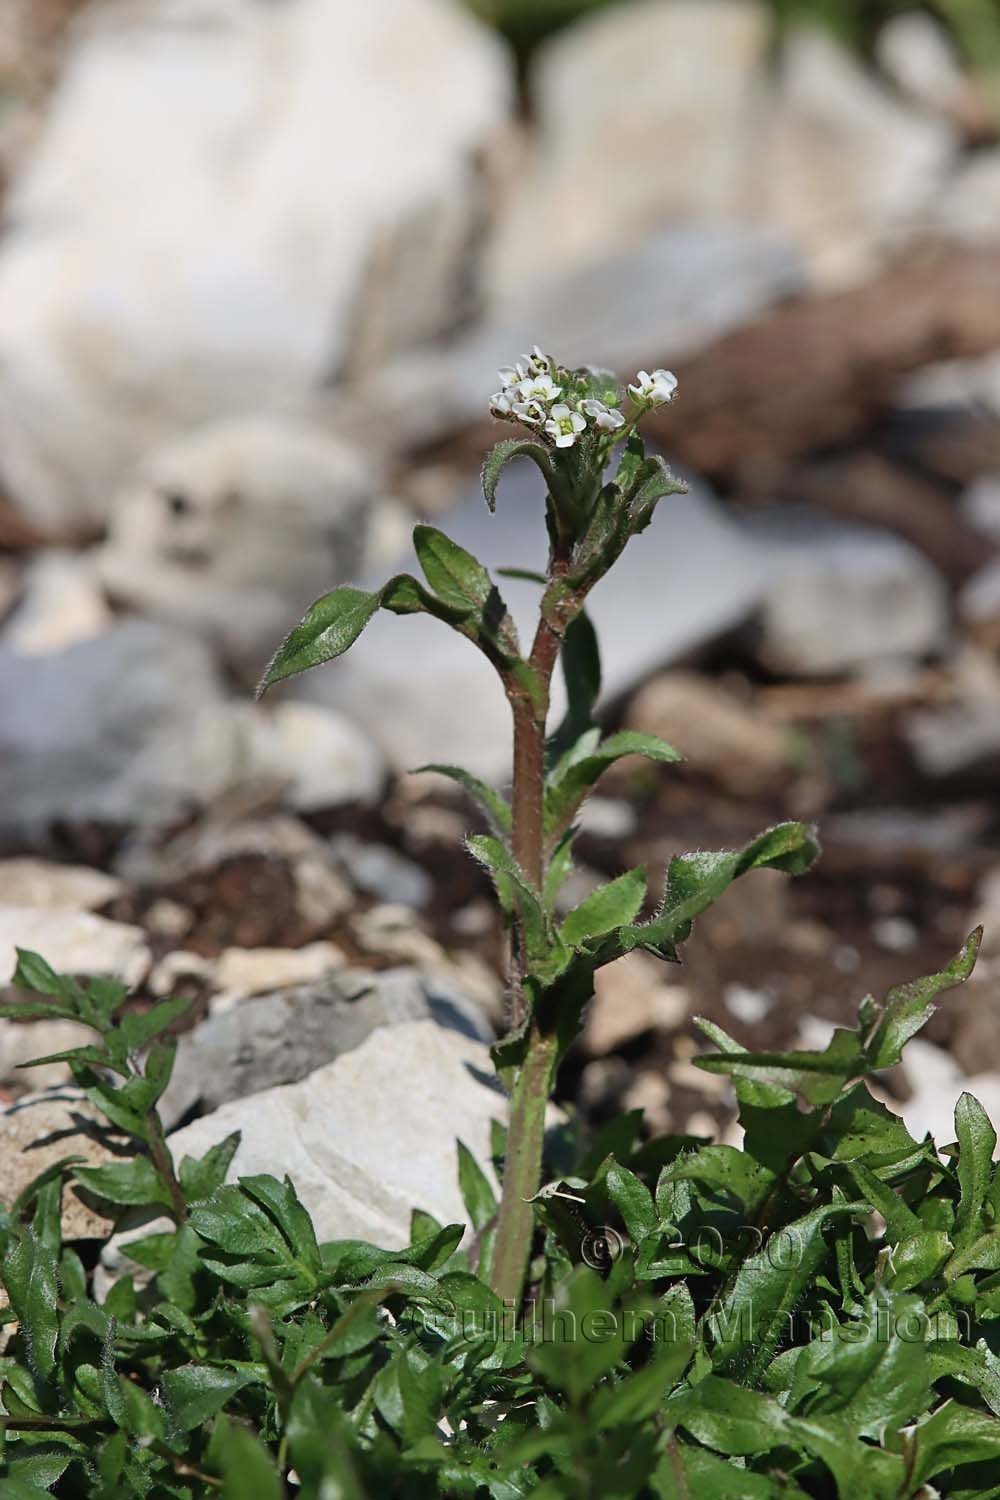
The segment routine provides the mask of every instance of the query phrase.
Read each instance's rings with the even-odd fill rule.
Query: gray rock
[[[449,330],[463,310],[455,289],[467,281],[482,208],[478,161],[507,117],[512,91],[512,60],[494,34],[447,0],[287,0],[277,5],[236,0],[133,0],[90,7],[65,56],[42,138],[7,205],[12,225],[0,253],[0,435],[6,489],[38,520],[56,523],[102,517],[121,476],[142,452],[191,423],[243,410],[291,410],[332,370],[368,366],[386,353]]]
[[[784,507],[766,511],[749,524],[750,533],[769,550],[775,578],[762,607],[758,652],[768,668],[793,675],[833,675],[901,658],[917,658],[941,648],[950,632],[947,587],[932,565],[911,545],[890,533],[835,522],[811,513]]]
[[[929,222],[934,232],[961,243],[988,249],[995,247],[1000,239],[1000,147],[972,155],[963,162],[937,199]],[[996,407],[1000,385],[996,379],[997,362],[994,355],[991,360],[994,378],[989,382]]]
[[[356,889],[381,901],[419,909],[427,905],[433,893],[433,883],[429,875],[416,863],[389,846],[364,842],[350,834],[340,834],[331,839],[330,843],[333,854]]]
[[[35,1090],[43,1090],[66,1084],[72,1076],[67,1062],[52,1062],[23,1071],[23,1065],[36,1059],[94,1043],[93,1030],[79,1022],[51,1019],[20,1023],[4,1019],[0,1009],[0,1084],[7,1086],[15,1084],[22,1088],[28,1083]]]
[[[255,683],[278,643],[317,596],[362,571],[373,510],[381,481],[374,464],[354,446],[313,427],[278,416],[259,415],[220,420],[178,436],[147,457],[114,498],[107,543],[98,552],[99,573],[112,596],[143,614],[204,635]]]
[[[163,823],[196,804],[212,801],[232,782],[239,759],[238,736],[227,718],[213,666],[205,646],[147,622],[120,623],[100,637],[45,656],[28,658],[0,648],[0,700],[5,704],[0,730],[0,831],[39,832],[52,820]]]
[[[507,1100],[495,1079],[485,1044],[426,1020],[377,1029],[355,1050],[314,1071],[301,1082],[236,1100],[174,1133],[169,1140],[176,1159],[201,1155],[236,1129],[243,1134],[229,1177],[261,1173],[288,1175],[313,1218],[320,1240],[361,1238],[391,1249],[408,1244],[411,1210],[418,1206],[444,1222],[468,1222],[457,1183],[456,1141],[461,1139],[481,1164],[490,1162],[490,1120],[506,1120]],[[105,1279],[121,1274],[126,1243],[118,1235],[101,1254]]]
[[[40,837],[49,823],[95,821],[156,829],[197,810],[215,805],[225,792],[248,791],[305,811],[374,799],[382,788],[383,768],[379,752],[354,724],[318,705],[227,702],[207,645],[152,622],[129,620],[69,649],[35,657],[0,648],[0,699],[6,707],[0,727],[0,837],[18,841]]]
[[[277,1085],[293,1083],[356,1048],[379,1027],[429,1019],[484,1044],[494,1038],[479,1009],[444,978],[422,974],[411,968],[396,968],[377,973],[347,970],[333,973],[321,981],[246,999],[208,1018],[180,1039],[173,1077],[160,1107],[169,1126],[183,1118],[196,1105],[209,1109]]]
[[[976,91],[968,73],[964,69],[948,32],[933,16],[912,9],[890,18],[880,30],[876,43],[875,56],[883,72],[912,102],[961,126],[975,124],[977,116],[986,124],[986,100],[976,98]]]
[[[968,486],[961,497],[960,504],[963,517],[969,524],[993,540],[1000,541],[1000,474],[991,473],[979,476]]]
[[[377,615],[347,656],[296,681],[293,693],[333,704],[363,725],[393,764],[403,770],[437,760],[461,764],[481,775],[502,779],[508,772],[509,710],[496,674],[470,644],[430,618]],[[690,494],[663,501],[641,543],[631,543],[613,571],[596,587],[588,605],[603,640],[605,693],[609,698],[630,688],[651,669],[676,658],[744,619],[766,593],[772,566],[763,547],[728,521],[704,486],[693,483]],[[490,566],[537,567],[546,554],[543,502],[536,470],[518,462],[504,476],[496,516],[490,516],[477,489],[444,523],[449,534]],[[505,578],[501,588],[524,635],[538,606],[538,586]],[[562,712],[561,683],[556,683],[553,714]],[[416,567],[411,557],[402,557],[396,566]]]

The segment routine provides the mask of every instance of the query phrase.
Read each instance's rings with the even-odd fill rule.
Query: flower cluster
[[[646,410],[671,402],[679,382],[668,370],[641,371],[628,389],[634,408],[630,417],[620,410],[621,392],[588,370],[571,371],[559,365],[535,345],[530,356],[500,370],[501,389],[492,396],[489,407],[494,416],[532,428],[558,449],[571,448],[588,430],[599,436],[614,434],[623,438]]]

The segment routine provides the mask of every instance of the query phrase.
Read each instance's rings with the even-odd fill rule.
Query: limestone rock
[[[454,289],[468,282],[482,199],[478,162],[505,121],[511,97],[511,60],[494,34],[448,0],[296,0],[254,5],[243,0],[129,0],[90,7],[68,50],[41,140],[8,203],[12,228],[0,251],[0,434],[5,487],[40,523],[101,519],[120,479],[140,454],[192,423],[247,410],[291,410],[332,372],[370,364],[388,352],[449,330],[463,309]]]
[[[629,708],[627,727],[653,734],[675,745],[698,771],[715,777],[725,786],[739,793],[754,792],[775,784],[789,773],[790,753],[786,731],[716,683],[691,673],[673,672],[655,677],[641,689]]]
[[[95,910],[111,901],[121,892],[122,883],[112,875],[85,867],[60,864],[30,857],[0,860],[0,899],[7,904],[36,907],[48,910],[73,911]]]
[[[168,1140],[176,1158],[200,1155],[237,1129],[243,1136],[230,1170],[230,1178],[259,1173],[290,1177],[314,1221],[319,1239],[361,1238],[391,1249],[408,1244],[411,1210],[418,1206],[444,1222],[467,1222],[457,1180],[457,1139],[462,1141],[490,1174],[490,1120],[506,1121],[507,1099],[495,1080],[487,1047],[481,1042],[425,1019],[377,1029],[360,1046],[311,1073],[300,1082],[238,1099],[175,1132]],[[106,1274],[121,1270],[123,1247],[114,1239],[101,1256]]]
[[[149,969],[150,955],[142,929],[104,919],[87,912],[54,911],[28,906],[0,905],[0,985],[10,984],[16,968],[16,947],[37,952],[58,972],[80,975],[104,974],[119,978],[129,985],[135,985]]]
[[[122,1139],[109,1131],[105,1119],[77,1089],[61,1088],[26,1095],[0,1116],[0,1201],[9,1204],[35,1177],[65,1156],[81,1156],[87,1165],[96,1165],[121,1156]],[[66,1240],[105,1238],[113,1226],[114,1218],[84,1202],[74,1187],[64,1189],[62,1215],[63,1236]]]
[[[353,1051],[376,1029],[430,1018],[482,1043],[492,1041],[492,1033],[475,1004],[445,980],[404,967],[375,973],[350,970],[336,971],[317,981],[244,999],[212,1016],[181,1037],[173,1076],[160,1108],[169,1125],[183,1118],[195,1105],[210,1109],[278,1085],[294,1083],[343,1054]]]

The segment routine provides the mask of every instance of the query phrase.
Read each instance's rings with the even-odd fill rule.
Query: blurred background
[[[1000,4],[988,0],[309,0],[0,0],[0,984],[10,977],[15,941],[67,968],[124,968],[147,996],[178,988],[196,998],[195,1018],[232,1013],[234,998],[317,982],[339,965],[379,972],[404,963],[449,979],[493,1026],[503,1026],[502,944],[485,883],[455,846],[476,815],[437,778],[403,774],[426,761],[459,761],[504,780],[506,710],[487,667],[433,622],[377,619],[351,656],[253,705],[250,691],[278,640],[319,592],[407,565],[413,519],[433,516],[492,565],[538,566],[543,537],[535,473],[510,470],[493,520],[477,492],[496,368],[537,342],[564,361],[675,370],[681,392],[649,434],[690,482],[592,599],[606,649],[606,722],[661,733],[689,757],[680,770],[624,764],[590,809],[572,899],[630,864],[646,863],[655,886],[672,851],[739,841],[780,816],[818,820],[826,856],[802,882],[756,877],[706,917],[677,971],[635,955],[606,972],[566,1093],[590,1117],[642,1106],[653,1128],[728,1129],[728,1086],[691,1066],[698,1011],[754,1046],[816,1045],[865,992],[939,967],[979,918],[989,925],[980,976],[944,1008],[891,1089],[920,1125],[942,1130],[963,1078],[1000,1112]],[[27,1047],[11,1022],[0,1036],[0,1086],[13,1098]],[[532,606],[531,585],[510,585],[515,609]]]

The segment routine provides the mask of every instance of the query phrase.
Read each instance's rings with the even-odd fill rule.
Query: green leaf
[[[1000,1450],[1000,1422],[993,1416],[948,1401],[917,1427],[914,1439],[915,1459],[910,1477],[913,1488],[910,1493],[915,1494],[918,1486],[959,1465],[990,1461],[995,1462]]]
[[[719,1144],[704,1146],[693,1153],[683,1155],[675,1164],[664,1169],[662,1181],[695,1181],[736,1199],[746,1214],[753,1216],[766,1200],[775,1180],[775,1174],[754,1160],[747,1152],[731,1146]]]
[[[138,1051],[159,1035],[190,1008],[190,999],[181,998],[160,1002],[144,1012],[130,1012],[121,1018],[119,1029],[129,1051]]]
[[[109,1202],[118,1205],[137,1205],[170,1204],[169,1192],[149,1158],[137,1157],[129,1161],[109,1163],[96,1167],[77,1168],[75,1174],[82,1186]]]
[[[73,1003],[79,993],[72,981],[56,973],[43,957],[29,950],[16,948],[17,963],[12,983],[16,988],[25,989],[57,998],[65,1003],[59,1014],[77,1016],[77,1006]]]
[[[486,811],[495,829],[502,835],[509,835],[512,827],[512,816],[510,806],[504,797],[487,783],[456,766],[432,763],[415,768],[417,773],[432,772],[448,777],[462,786]]]
[[[820,1389],[810,1400],[809,1415],[835,1415],[852,1434],[883,1442],[887,1433],[905,1425],[924,1413],[930,1400],[930,1380],[925,1339],[929,1324],[923,1303],[917,1297],[881,1295],[870,1298],[863,1317],[831,1328],[832,1337],[813,1340],[803,1360],[804,1371],[819,1381]]]
[[[438,529],[428,525],[416,525],[413,534],[413,541],[419,563],[432,590],[448,606],[464,613],[479,612],[495,590],[488,572],[474,556]]]
[[[837,1098],[846,1083],[864,1068],[864,1059],[855,1033],[838,1027],[825,1051],[793,1051],[786,1053],[724,1053],[703,1055],[694,1059],[696,1065],[708,1072],[753,1080],[800,1095],[812,1106],[828,1104]]]
[[[560,932],[563,942],[572,948],[578,948],[592,938],[601,936],[633,921],[643,906],[647,889],[645,868],[638,867],[590,893],[563,921]]]
[[[624,950],[640,946],[665,958],[676,958],[676,945],[689,935],[694,918],[712,904],[735,879],[757,868],[773,868],[792,874],[802,873],[811,866],[819,852],[814,830],[804,824],[791,822],[778,825],[762,834],[738,851],[694,852],[675,857],[669,865],[664,899],[659,913],[647,923],[624,929],[622,936]]]
[[[314,602],[299,625],[289,634],[268,665],[257,691],[258,698],[274,683],[339,657],[352,646],[381,604],[381,594],[344,586],[334,590]]]
[[[311,1218],[299,1199],[288,1176],[282,1181],[268,1174],[239,1177],[239,1188],[265,1210],[276,1223],[294,1256],[312,1271],[317,1272],[321,1269],[320,1252]]]
[[[606,1184],[609,1195],[621,1214],[630,1235],[636,1243],[658,1231],[659,1217],[650,1191],[633,1172],[616,1162],[611,1162],[606,1175]]]
[[[732,1285],[709,1322],[715,1339],[713,1359],[717,1372],[730,1375],[742,1383],[753,1384],[767,1367],[785,1330],[787,1320],[831,1251],[822,1231],[832,1222],[868,1212],[867,1203],[822,1205],[773,1234],[759,1253],[743,1261]]]
[[[866,1030],[865,1047],[869,1069],[876,1070],[893,1067],[900,1061],[903,1045],[924,1026],[937,1007],[933,1003],[938,994],[964,981],[974,968],[982,937],[982,928],[978,928],[970,935],[961,951],[945,969],[933,975],[893,988],[881,1004],[870,1000],[862,1004],[862,1020]]]
[[[31,1371],[43,1382],[49,1379],[55,1369],[55,1351],[59,1325],[57,1306],[58,1292],[57,1258],[53,1250],[43,1242],[31,1228],[13,1242],[4,1259],[2,1281],[11,1305],[21,1325]]]
[[[164,1374],[162,1384],[166,1397],[175,1420],[185,1432],[201,1426],[224,1407],[232,1397],[250,1383],[253,1378],[249,1373],[203,1364],[187,1364],[169,1370]]]
[[[258,1437],[244,1425],[233,1423],[222,1416],[213,1426],[210,1448],[210,1455],[224,1481],[219,1500],[283,1500],[284,1492],[277,1469],[268,1451]]]
[[[184,1157],[179,1166],[179,1181],[188,1204],[207,1198],[224,1184],[227,1172],[240,1144],[241,1132],[236,1130],[199,1158]]]
[[[599,645],[596,632],[589,615],[582,608],[565,630],[561,647],[560,662],[567,694],[567,708],[563,721],[546,746],[548,764],[555,764],[569,747],[592,725],[594,709],[600,694],[602,675]]]
[[[550,835],[560,831],[573,816],[589,790],[610,766],[625,756],[636,755],[661,763],[675,763],[683,759],[677,750],[656,737],[633,731],[623,731],[608,738],[590,754],[578,759],[568,753],[555,766],[547,782],[545,793],[545,828]]]
[[[969,1092],[963,1092],[955,1107],[955,1126],[959,1149],[957,1170],[960,1187],[960,1197],[952,1238],[957,1250],[974,1241],[988,1226],[983,1221],[983,1209],[989,1191],[993,1170],[993,1156],[997,1141],[996,1133],[982,1105]]]
[[[557,894],[573,870],[573,845],[579,831],[578,827],[570,827],[559,839],[549,859],[544,878],[543,894],[545,910],[552,911]]]
[[[498,1205],[494,1189],[476,1159],[460,1139],[457,1143],[459,1170],[459,1184],[466,1210],[473,1228],[477,1232],[482,1230],[496,1217]]]
[[[682,1428],[706,1446],[727,1455],[745,1456],[765,1452],[786,1443],[787,1412],[774,1398],[757,1391],[748,1390],[716,1375],[708,1374],[695,1386],[670,1399],[663,1410],[666,1420]]]
[[[498,442],[485,458],[481,476],[484,497],[491,512],[495,511],[497,491],[502,473],[507,464],[517,457],[525,457],[534,462],[541,472],[547,486],[552,486],[553,474],[549,452],[543,445],[528,439],[511,438]]]
[[[466,840],[467,847],[474,857],[489,870],[505,911],[516,910],[521,922],[530,971],[549,984],[564,971],[571,956],[558,934],[553,931],[540,897],[504,844],[489,835],[474,835]]]

